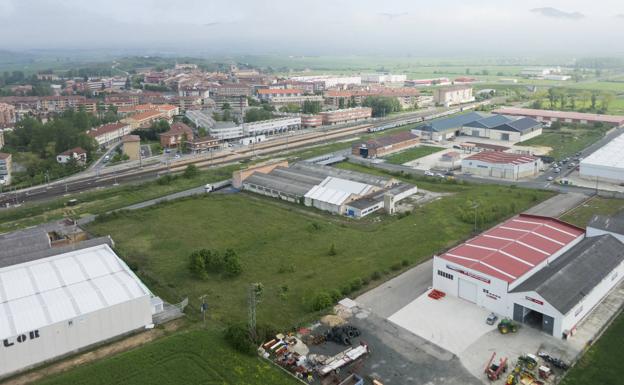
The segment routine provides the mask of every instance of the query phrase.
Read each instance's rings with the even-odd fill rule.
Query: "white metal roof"
[[[66,320],[110,306],[145,296],[151,296],[150,291],[115,253],[107,244],[96,246],[6,267],[0,269],[0,340],[43,327],[50,324]]]
[[[588,165],[624,169],[624,134],[621,134],[593,153],[581,161],[581,165]]]
[[[318,185],[316,185],[305,194],[305,197],[318,201],[327,203],[335,205],[342,205],[351,195],[350,193],[336,190]]]
[[[320,184],[320,186],[339,191],[345,192],[351,194],[364,195],[368,193],[372,188],[372,186],[367,184],[335,177],[327,176]]]

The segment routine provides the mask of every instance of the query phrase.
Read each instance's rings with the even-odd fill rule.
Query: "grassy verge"
[[[444,150],[444,148],[432,146],[421,146],[403,151],[389,156],[385,157],[386,161],[393,164],[403,164],[411,161],[417,159],[430,155],[439,151]]]
[[[206,330],[187,330],[159,339],[140,348],[116,355],[43,380],[39,384],[43,385],[80,384],[97,385],[120,384],[159,384],[252,385],[290,385],[298,383],[267,362],[254,357],[238,354],[226,345],[218,330],[210,327]]]
[[[624,315],[621,314],[598,341],[597,343],[588,350],[574,368],[571,370],[560,384],[563,385],[583,385],[590,384],[613,385],[622,384],[621,349],[624,344]]]
[[[28,203],[20,207],[0,211],[0,233],[9,231],[68,216],[76,218],[92,214],[99,214],[151,199],[200,186],[206,183],[231,178],[232,171],[239,167],[235,165],[211,169],[201,172],[196,176],[189,178],[179,177],[164,184],[165,180],[120,186],[82,193],[72,194],[61,199],[35,203]],[[78,199],[80,203],[68,209],[64,205],[68,200],[73,198]]]
[[[624,210],[624,200],[620,199],[595,197],[585,204],[574,209],[562,216],[563,220],[581,227],[585,227],[589,222],[593,215],[597,214],[610,216],[621,210]]]
[[[518,143],[518,145],[527,146],[545,146],[553,149],[547,154],[558,160],[570,156],[592,144],[602,138],[607,130],[606,128],[597,128],[587,126],[578,128],[564,127],[559,130],[553,130],[545,129],[542,135],[523,142]]]

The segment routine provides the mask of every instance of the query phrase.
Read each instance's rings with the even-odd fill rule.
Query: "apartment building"
[[[433,90],[434,101],[436,105],[448,106],[472,102],[475,100],[472,87],[465,85],[454,85],[456,86],[438,88]]]
[[[16,122],[16,115],[14,106],[6,103],[0,103],[0,127],[10,126]]]
[[[94,128],[87,132],[88,135],[94,139],[95,139],[99,146],[106,147],[110,146],[112,144],[119,142],[123,136],[130,134],[132,129],[129,123],[116,122],[118,123],[113,123],[102,125],[98,127]]]
[[[342,109],[338,110],[321,112],[320,114],[324,125],[333,125],[367,119],[372,116],[372,109],[369,107],[356,107],[354,108]]]
[[[0,185],[6,186],[11,184],[12,166],[12,155],[7,153],[0,152]]]

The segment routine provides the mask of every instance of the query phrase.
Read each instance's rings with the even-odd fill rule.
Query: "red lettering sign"
[[[528,296],[525,296],[526,300],[533,302],[540,305],[544,305],[544,302],[540,300],[532,298]]]

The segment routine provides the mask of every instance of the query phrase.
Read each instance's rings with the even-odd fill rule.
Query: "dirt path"
[[[76,355],[51,365],[22,374],[3,382],[4,385],[23,385],[32,383],[53,375],[61,373],[74,368],[78,366],[93,362],[119,353],[133,349],[143,345],[174,331],[178,330],[185,322],[182,318],[165,324],[161,328],[157,328],[139,333],[81,354]]]

